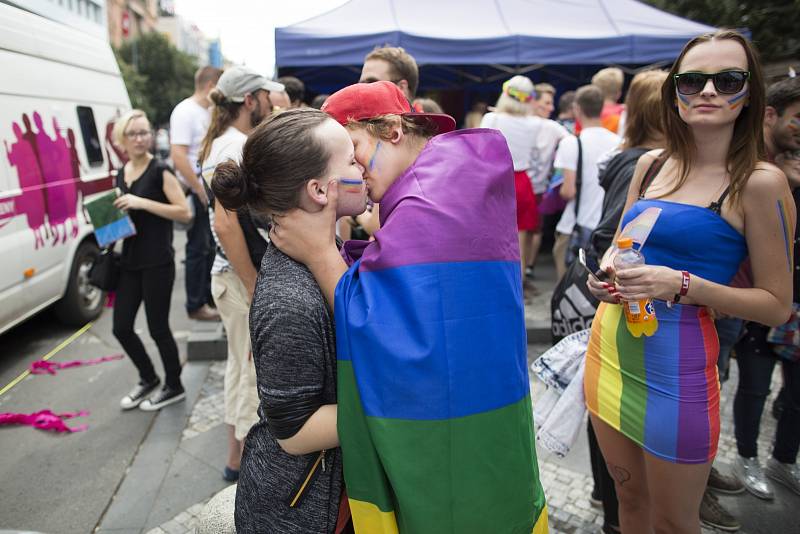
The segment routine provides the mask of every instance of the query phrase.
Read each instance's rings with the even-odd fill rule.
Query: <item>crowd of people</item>
[[[188,224],[186,251],[187,314],[195,320],[222,320],[228,340],[224,411],[229,443],[223,478],[238,482],[235,511],[237,533],[548,532],[547,507],[538,472],[528,376],[524,308],[539,291],[534,285],[542,244],[553,238],[552,256],[559,279],[574,276],[579,251],[598,259],[603,277],[582,273],[581,283],[594,304],[583,378],[594,486],[590,497],[604,509],[603,532],[699,532],[701,523],[736,531],[738,523],[713,494],[747,491],[770,500],[774,481],[800,494],[800,335],[795,192],[800,184],[800,78],[788,78],[766,87],[754,45],[735,31],[721,31],[688,41],[670,70],[644,70],[631,78],[623,100],[624,72],[604,67],[587,84],[557,96],[556,87],[517,74],[505,82],[494,106],[476,101],[460,128],[433,98],[417,98],[419,67],[403,48],[381,47],[366,55],[359,82],[306,104],[305,86],[294,76],[272,80],[246,67],[198,70],[195,93],[175,107],[170,127],[172,168],[150,154],[153,131],[144,112],[133,110],[116,122],[113,139],[129,158],[117,177],[118,207],[130,212],[138,233],[122,243],[122,276],[114,307],[114,333],[138,370],[140,382],[120,401],[123,409],[155,410],[184,399],[177,348],[167,315],[175,276],[172,222]],[[720,382],[726,379],[731,352],[740,368],[733,421],[739,457],[732,477],[712,468],[720,433]],[[643,249],[646,265],[623,266],[614,262],[622,226],[654,207],[659,214]],[[775,446],[764,468],[755,441],[776,362],[783,366]],[[651,336],[635,337],[628,331],[622,303],[651,299],[659,327]],[[132,324],[142,301],[166,373],[164,388]]]

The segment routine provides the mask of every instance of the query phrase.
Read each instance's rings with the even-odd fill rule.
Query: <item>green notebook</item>
[[[104,248],[121,239],[136,235],[136,229],[129,215],[112,204],[118,197],[117,189],[112,189],[107,192],[93,198],[84,204],[95,231],[95,236],[100,247]]]

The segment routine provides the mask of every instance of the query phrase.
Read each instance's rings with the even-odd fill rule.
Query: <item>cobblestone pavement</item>
[[[193,437],[223,423],[224,409],[224,397],[223,386],[226,361],[218,361],[210,365],[206,380],[202,387],[197,401],[194,406],[187,425],[182,434],[182,441]]]
[[[547,496],[551,534],[581,534],[598,533],[602,524],[602,510],[592,506],[588,498],[593,484],[591,476],[579,470],[555,463],[552,456],[540,450],[539,459],[541,481]],[[183,434],[184,440],[222,424],[223,406],[223,382],[225,362],[215,362],[210,367],[208,375]],[[738,369],[734,362],[731,367],[729,380],[723,385],[721,399],[721,434],[717,459],[715,463],[722,471],[729,472],[737,453],[733,433],[732,408],[735,387],[738,382]],[[196,504],[167,522],[152,530],[146,534],[184,534],[193,532],[200,512],[206,501]],[[771,415],[772,401],[780,386],[780,377],[777,365],[773,380],[772,392],[765,408],[759,440],[760,457],[765,457],[770,449],[775,430],[775,421]],[[534,402],[544,390],[543,384],[533,378],[532,383]],[[549,346],[543,345],[530,345],[530,358],[534,359]],[[720,531],[703,528],[703,534],[712,534]],[[579,439],[585,440],[585,434],[581,433]]]

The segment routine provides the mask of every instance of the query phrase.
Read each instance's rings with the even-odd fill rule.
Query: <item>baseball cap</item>
[[[321,109],[341,124],[345,125],[350,121],[359,121],[389,114],[400,115],[418,123],[432,122],[438,127],[438,133],[446,133],[454,130],[456,126],[454,118],[445,114],[423,113],[414,112],[410,104],[403,93],[394,83],[387,81],[379,81],[370,83],[358,83],[344,88],[329,97]]]
[[[234,102],[243,102],[246,95],[254,92],[260,89],[277,92],[284,91],[284,85],[271,80],[249,68],[244,66],[235,66],[224,71],[217,83],[216,88],[225,96],[227,100]]]

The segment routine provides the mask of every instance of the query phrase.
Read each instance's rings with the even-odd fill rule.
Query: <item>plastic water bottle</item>
[[[622,302],[628,330],[633,336],[638,338],[642,335],[651,336],[655,333],[658,327],[658,323],[654,308],[652,298],[642,300]],[[619,269],[624,266],[639,265],[645,265],[644,255],[632,248],[634,241],[630,238],[622,238],[617,241],[618,252],[614,260],[615,269]]]

